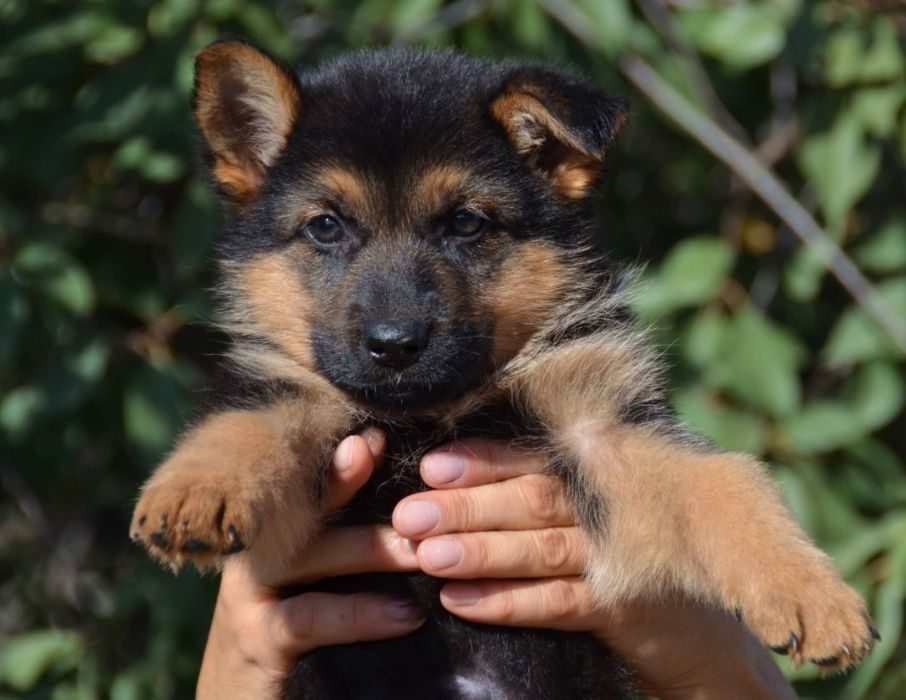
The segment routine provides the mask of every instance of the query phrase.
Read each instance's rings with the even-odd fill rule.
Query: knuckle
[[[512,591],[508,586],[504,586],[501,590],[500,594],[496,598],[494,609],[494,618],[498,621],[505,624],[515,621],[517,610],[515,597]]]
[[[481,575],[491,570],[492,566],[492,549],[489,542],[485,536],[474,536],[467,539],[467,541],[462,543],[468,570],[472,574]]]
[[[561,580],[552,580],[543,590],[543,605],[549,616],[556,619],[560,619],[567,618],[575,614],[577,604],[573,590],[569,584]]]
[[[444,530],[449,531],[469,531],[476,518],[477,510],[467,490],[446,493],[447,498],[441,499],[440,506],[442,514],[441,523]]]
[[[318,606],[310,604],[307,598],[300,596],[293,601],[291,605],[278,607],[274,627],[275,641],[280,649],[287,650],[297,647],[299,641],[307,640],[315,636],[316,630],[316,610]]]
[[[356,637],[354,641],[358,641],[362,638],[362,633],[368,629],[368,623],[371,618],[371,600],[361,595],[351,596],[349,619],[354,636]]]
[[[472,444],[472,455],[468,459],[468,469],[475,469],[475,474],[483,476],[485,481],[492,476],[498,467],[490,442],[486,440],[479,440]]]
[[[560,510],[560,502],[559,493],[549,480],[539,476],[530,476],[524,483],[525,491],[529,513],[538,522],[544,524],[551,524],[557,521]]]
[[[561,528],[550,528],[539,532],[537,557],[545,572],[555,573],[564,570],[572,559],[572,544],[565,530]]]

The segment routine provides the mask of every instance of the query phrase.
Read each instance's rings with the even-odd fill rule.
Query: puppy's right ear
[[[257,48],[240,41],[217,41],[196,55],[193,111],[206,143],[212,176],[217,186],[231,204],[240,207],[253,200],[259,191],[266,172],[285,146],[301,108],[301,94],[298,79],[290,69]]]

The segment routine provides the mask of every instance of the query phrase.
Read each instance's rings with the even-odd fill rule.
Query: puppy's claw
[[[788,641],[784,644],[776,646],[771,646],[770,649],[774,652],[781,655],[786,655],[790,653],[794,653],[798,650],[800,642],[799,638],[795,633],[791,633]]]
[[[150,536],[151,543],[157,547],[163,550],[168,550],[170,545],[169,541],[165,534],[161,531],[154,531]]]
[[[837,666],[841,658],[837,656],[832,656],[834,657],[830,657],[819,659],[813,659],[812,662],[816,665],[823,667],[830,667]]]
[[[193,537],[187,537],[183,546],[182,551],[186,553],[202,553],[210,551],[212,549],[211,545],[204,541]]]
[[[227,529],[227,538],[228,542],[227,546],[223,551],[224,554],[233,554],[243,550],[245,546],[236,529],[232,524]]]

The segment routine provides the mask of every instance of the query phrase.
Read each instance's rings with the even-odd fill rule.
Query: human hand
[[[299,656],[318,647],[397,637],[411,632],[423,623],[422,614],[408,603],[368,594],[334,595],[313,592],[282,599],[276,588],[255,581],[244,559],[228,557],[224,570],[195,694],[201,700],[269,698],[278,696],[280,684]],[[327,577],[375,571],[404,571],[417,569],[413,546],[388,527],[328,529],[289,567],[279,582],[311,582]],[[349,436],[336,449],[330,481],[330,511],[344,505],[368,479],[383,454],[384,438],[378,431],[366,430],[362,436]]]
[[[395,509],[392,523],[400,535],[418,542],[417,562],[427,574],[455,580],[440,591],[443,607],[465,619],[482,623],[591,632],[636,673],[640,688],[662,698],[796,698],[768,653],[744,627],[726,612],[679,599],[647,604],[635,603],[609,609],[599,609],[582,574],[588,548],[560,479],[544,473],[543,458],[490,441],[472,440],[435,450],[421,461],[421,478],[435,490],[406,497]]]

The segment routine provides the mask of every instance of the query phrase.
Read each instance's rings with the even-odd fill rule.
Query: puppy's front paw
[[[847,585],[832,571],[811,572],[799,569],[794,571],[772,571],[768,581],[749,587],[739,596],[737,610],[748,627],[768,646],[778,653],[788,654],[796,665],[807,661],[815,663],[827,674],[845,670],[858,664],[871,650],[875,642],[880,638],[870,619],[864,602],[859,594]]]
[[[176,569],[188,561],[203,570],[217,564],[223,556],[238,552],[250,546],[258,530],[258,509],[248,486],[233,474],[205,468],[178,469],[151,482],[143,492],[135,510],[130,531],[132,539],[145,545],[153,557]]]

